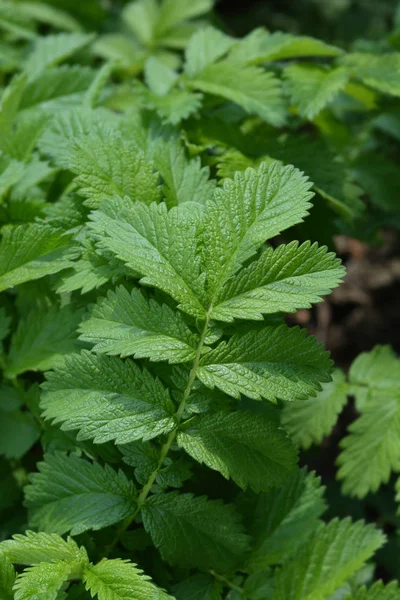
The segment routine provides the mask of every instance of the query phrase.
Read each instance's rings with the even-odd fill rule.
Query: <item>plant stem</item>
[[[222,583],[226,586],[242,594],[243,598],[246,598],[243,588],[235,584],[229,580],[225,577],[219,574],[212,570],[208,572],[216,579]]]
[[[122,522],[113,541],[106,550],[107,557],[117,545],[121,537],[129,527],[140,512],[162,467],[163,464],[176,438],[183,416],[186,404],[195,382],[198,368],[208,330],[211,310],[211,306],[206,315],[205,323],[200,338],[193,363],[183,395],[175,414],[175,428],[170,432],[166,441],[161,448],[158,462],[156,467],[143,487],[138,497],[136,511]]]

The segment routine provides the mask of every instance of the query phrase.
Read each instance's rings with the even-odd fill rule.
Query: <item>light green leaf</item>
[[[295,472],[297,460],[295,448],[282,430],[266,415],[257,415],[240,411],[232,413],[225,413],[221,412],[210,415],[203,415],[196,420],[190,422],[179,431],[177,439],[179,445],[185,449],[194,459],[220,472],[227,480],[231,477],[240,486],[245,489],[248,485],[256,492],[264,491],[274,486],[280,486]]]
[[[24,74],[19,74],[14,76],[8,86],[6,87],[1,96],[0,107],[0,130],[4,136],[6,133],[11,134],[14,122],[17,115],[20,104],[21,98],[24,92],[27,80],[27,76]]]
[[[308,64],[303,63],[289,65],[284,72],[287,89],[293,104],[297,105],[300,115],[312,120],[319,113],[343,90],[349,78],[347,70],[341,67],[332,70],[328,70],[313,64]]]
[[[36,2],[33,3],[29,2],[18,2],[17,6],[14,3],[14,9],[21,13],[24,16],[39,22],[47,24],[59,29],[70,31],[80,31],[81,27],[78,21],[75,20],[73,16],[62,10],[46,3]]]
[[[375,54],[367,53],[351,53],[347,54],[340,59],[340,64],[345,67],[352,76],[361,81],[367,85],[384,93],[399,97],[400,95],[400,52],[394,52],[392,53]]]
[[[189,87],[203,92],[224,98],[237,104],[250,114],[258,116],[267,122],[275,126],[280,126],[284,124],[286,117],[286,109],[280,82],[272,72],[266,72],[262,69],[251,66],[247,67],[240,63],[227,60],[208,65],[205,69],[194,78],[187,81]]]
[[[173,139],[166,141],[159,139],[150,152],[154,162],[163,179],[164,184],[163,189],[165,200],[169,208],[188,202],[195,203],[203,207],[213,196],[216,184],[215,180],[209,179],[210,171],[208,167],[202,167],[200,158],[188,159],[182,146],[179,140]]]
[[[164,96],[168,94],[178,78],[178,74],[173,71],[155,57],[151,57],[146,61],[145,68],[145,81],[151,92],[158,96]]]
[[[147,576],[133,563],[119,559],[109,560],[105,558],[97,564],[88,566],[85,570],[83,580],[92,597],[97,596],[99,600],[174,600],[167,593],[157,587],[152,583],[151,579]]]
[[[65,562],[60,561],[56,562],[44,562],[28,568],[21,574],[17,578],[14,586],[15,596],[15,600],[31,600],[37,598],[41,600],[57,600],[58,594],[64,582],[68,580],[72,570],[71,565]]]
[[[373,586],[368,589],[364,587],[360,589],[355,593],[346,600],[398,600],[400,592],[397,582],[394,581],[385,586],[382,581],[377,581]]]
[[[97,444],[112,440],[122,444],[141,439],[150,439],[164,433],[168,433],[174,426],[174,406],[167,391],[158,380],[153,378],[147,370],[142,370],[132,361],[123,361],[113,357],[97,356],[83,350],[80,355],[70,357],[53,373],[47,373],[47,382],[43,386],[44,392],[41,403],[46,418],[53,419],[55,423],[63,423],[62,429],[67,430],[79,429],[78,440],[93,439]]]
[[[255,505],[252,511],[252,521],[250,531],[254,537],[254,544],[252,552],[247,561],[246,566],[252,572],[256,572],[266,569],[271,565],[281,563],[302,547],[308,538],[317,528],[320,523],[320,518],[327,508],[323,497],[324,489],[320,484],[320,479],[316,477],[314,473],[308,473],[303,469],[298,471],[284,485],[257,496]]]
[[[40,37],[35,41],[33,49],[25,61],[24,66],[24,70],[31,78],[44,69],[53,66],[62,62],[83,48],[91,42],[93,38],[92,34],[76,33],[59,33]]]
[[[205,69],[209,65],[221,58],[227,53],[234,43],[234,39],[213,27],[209,26],[200,30],[194,34],[190,40],[185,53],[185,71],[189,77],[195,77]]]
[[[361,410],[366,402],[384,397],[390,400],[399,396],[400,380],[400,360],[395,354],[391,347],[378,345],[370,352],[364,352],[359,354],[352,364],[349,371],[349,382],[352,394],[355,395],[357,402],[357,407]]]
[[[61,561],[71,564],[80,563],[84,564],[88,562],[88,558],[87,553],[84,547],[79,547],[74,540],[70,537],[65,540],[57,534],[52,534],[41,532],[26,531],[24,535],[18,534],[14,535],[12,539],[4,541],[0,543],[0,556],[4,555],[8,557],[11,562],[24,565],[32,565],[44,562]]]
[[[0,244],[0,291],[28,281],[38,279],[44,276],[56,273],[72,265],[66,254],[69,238],[61,231],[42,224],[35,224],[20,225],[12,229],[6,229]]]
[[[200,299],[204,297],[204,277],[200,270],[196,236],[197,223],[191,219],[182,217],[178,209],[172,209],[168,212],[165,204],[146,206],[142,203],[138,203],[128,210],[122,201],[116,199],[103,205],[100,211],[93,213],[91,227],[99,241],[99,247],[112,252],[127,265],[143,275],[142,284],[155,286],[173,297],[184,311],[196,316],[204,317],[205,309]]]
[[[0,153],[0,205],[4,199],[3,198],[16,183],[20,180],[24,173],[25,168],[24,164],[16,160],[11,159],[4,154]]]
[[[68,305],[62,308],[53,305],[49,310],[33,310],[26,318],[20,321],[17,329],[12,338],[6,371],[8,377],[13,378],[26,371],[44,371],[55,367],[62,362],[62,356],[76,352],[75,341],[77,337],[76,330],[82,317],[82,310],[72,311]]]
[[[192,0],[190,3],[185,0],[163,0],[161,6],[157,24],[157,34],[160,36],[183,22],[200,17],[208,12],[213,8],[214,0]]]
[[[270,33],[259,27],[253,31],[232,49],[230,57],[233,60],[241,61],[251,65],[297,57],[319,56],[334,57],[344,53],[341,49],[314,38],[303,36],[295,36],[288,33],[278,32]]]
[[[115,292],[109,291],[107,298],[101,300],[93,307],[90,318],[82,323],[80,330],[80,339],[95,345],[92,351],[110,355],[133,356],[138,359],[146,357],[154,361],[183,362],[194,359],[198,341],[197,336],[190,331],[180,314],[165,304],[160,304],[152,299],[147,299],[139,289],[135,288],[130,293],[121,285]]]
[[[248,538],[243,532],[238,520],[238,516],[231,505],[224,505],[221,501],[209,500],[205,497],[196,497],[191,494],[179,494],[175,492],[170,492],[151,496],[143,508],[142,513],[145,528],[151,536],[155,545],[159,549],[164,560],[183,567],[197,567],[205,570],[211,568],[225,572],[237,565],[247,550]]]
[[[205,219],[203,238],[203,259],[207,273],[208,288],[213,304],[224,286],[267,239],[271,238],[291,226],[302,221],[310,207],[309,201],[313,195],[310,191],[311,183],[292,166],[284,167],[275,162],[270,166],[263,162],[257,170],[248,169],[243,173],[236,173],[233,180],[225,180],[222,188],[216,190],[214,200],[208,203]]]
[[[31,525],[44,531],[62,534],[71,530],[73,536],[90,529],[98,530],[118,522],[134,512],[136,495],[133,483],[129,481],[122,471],[117,472],[107,465],[103,467],[96,462],[92,463],[75,455],[58,454],[45,456],[45,461],[38,464],[39,472],[31,474],[31,484],[25,487],[25,502],[31,513]]]
[[[137,151],[134,144],[125,141],[116,135],[112,136],[106,135],[91,135],[75,143],[69,158],[69,168],[78,175],[76,181],[79,187],[79,193],[88,199],[84,203],[92,208],[97,208],[103,200],[118,195],[122,197],[127,196],[133,201],[140,201],[149,204],[160,200],[160,190],[158,186],[158,176],[154,171],[153,165],[145,159],[143,155]]]
[[[151,43],[154,37],[154,31],[159,15],[159,5],[157,0],[138,0],[128,3],[124,8],[121,15],[124,22],[134,34],[137,39],[144,45],[147,45]]]
[[[366,562],[385,541],[385,536],[372,525],[366,525],[363,521],[353,522],[347,518],[342,520],[335,519],[327,524],[321,525],[307,542],[299,548],[298,553],[289,562],[285,563],[275,578],[275,585],[272,600],[324,600],[338,588]]]
[[[327,252],[327,248],[306,242],[300,245],[295,241],[287,245],[281,244],[275,249],[271,247],[261,254],[260,258],[241,270],[234,278],[229,279],[215,301],[212,313],[213,320],[232,321],[236,318],[262,320],[264,314],[272,314],[278,312],[294,312],[301,308],[310,308],[312,304],[322,301],[321,295],[329,294],[334,287],[338,286],[345,271],[334,254]]]
[[[320,383],[329,381],[331,362],[320,344],[316,343],[315,338],[307,336],[306,330],[297,327],[291,328],[284,325],[277,327],[266,326],[262,331],[251,331],[242,335],[235,335],[227,342],[223,342],[213,350],[201,357],[198,373],[199,380],[212,389],[216,387],[228,394],[239,399],[242,394],[257,400],[265,399],[275,402],[278,398],[286,401],[303,400],[315,395],[320,388]]]
[[[330,434],[337,420],[339,414],[343,408],[347,400],[348,387],[343,372],[336,369],[332,375],[332,382],[323,384],[322,391],[318,393],[316,397],[307,399],[296,403],[287,404],[283,407],[282,416],[282,424],[293,440],[297,444],[302,448],[307,449],[313,444],[320,444],[324,438]]]
[[[8,557],[4,554],[0,552],[0,596],[2,600],[14,600],[13,587],[15,581],[16,575],[15,571]]]

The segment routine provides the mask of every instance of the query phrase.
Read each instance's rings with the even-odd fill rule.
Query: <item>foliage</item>
[[[290,600],[336,598],[392,598],[398,584],[371,584],[370,560],[385,542],[384,532],[363,520],[326,516],[325,488],[314,471],[298,467],[298,450],[321,442],[330,433],[349,395],[354,396],[359,414],[341,444],[338,475],[345,493],[360,497],[379,488],[400,467],[399,361],[387,346],[356,358],[347,377],[336,369],[322,345],[303,328],[288,326],[285,315],[316,305],[340,283],[346,271],[333,252],[332,234],[348,232],[371,241],[384,223],[397,224],[396,168],[389,158],[398,133],[399,55],[389,41],[385,52],[349,52],[313,37],[256,29],[241,40],[209,23],[212,0],[134,0],[115,10],[94,0],[83,3],[0,1],[0,74],[2,81],[0,108],[0,464],[1,488],[0,595],[6,599],[119,599]],[[328,233],[315,226],[316,217],[329,224]]]

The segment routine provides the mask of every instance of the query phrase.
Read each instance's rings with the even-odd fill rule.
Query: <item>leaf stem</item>
[[[226,586],[234,590],[239,592],[242,596],[243,598],[247,598],[244,593],[244,589],[241,587],[235,584],[229,580],[225,577],[219,574],[213,570],[208,571],[214,578],[222,583]]]
[[[199,364],[203,348],[208,331],[211,311],[211,306],[206,314],[204,326],[200,338],[193,363],[183,395],[175,414],[175,428],[170,432],[166,441],[161,447],[159,459],[156,467],[143,487],[138,497],[136,509],[134,513],[123,520],[117,531],[115,538],[105,551],[107,557],[117,545],[121,537],[130,526],[140,512],[144,505],[153,485],[172,446],[176,438],[183,416],[187,401],[189,397],[196,379]]]

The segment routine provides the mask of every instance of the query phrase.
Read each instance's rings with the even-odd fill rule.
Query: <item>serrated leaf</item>
[[[283,167],[276,162],[269,166],[263,162],[257,170],[248,169],[243,173],[236,173],[233,180],[225,180],[222,188],[216,190],[214,200],[208,203],[205,219],[203,238],[203,260],[207,273],[208,289],[214,303],[224,285],[234,276],[241,267],[265,241],[291,226],[301,221],[308,214],[309,202],[312,196],[310,189],[311,185],[303,175],[291,166]]]
[[[37,38],[32,51],[28,56],[24,63],[24,71],[31,77],[46,68],[53,66],[62,62],[80,50],[91,42],[93,38],[92,34],[76,33],[61,33],[57,34],[53,34]]]
[[[216,298],[212,312],[212,318],[224,321],[232,321],[236,318],[261,320],[264,314],[270,314],[278,312],[293,312],[301,308],[310,308],[312,304],[322,301],[321,296],[328,294],[338,285],[345,272],[335,254],[327,252],[327,248],[306,242],[301,245],[294,241],[287,245],[281,244],[275,249],[271,247],[261,254],[260,258],[241,270],[234,278],[229,279]]]
[[[142,511],[143,521],[146,530],[151,536],[155,545],[159,550],[165,561],[184,567],[191,567],[195,566],[202,569],[214,569],[224,572],[228,571],[238,563],[247,549],[248,538],[243,532],[236,513],[231,505],[224,505],[221,501],[209,500],[205,497],[196,497],[191,494],[179,494],[174,492],[150,496]]]
[[[153,56],[146,61],[144,74],[146,83],[152,93],[158,96],[166,96],[174,85],[178,78],[178,75],[159,60]]]
[[[307,473],[305,469],[297,471],[283,486],[257,496],[255,505],[251,510],[251,526],[250,531],[254,537],[254,546],[246,564],[251,572],[256,572],[267,568],[271,565],[280,563],[286,558],[293,555],[305,542],[310,535],[316,530],[320,522],[320,518],[327,508],[323,497],[324,489],[320,484],[320,479],[316,477],[314,473]]]
[[[53,305],[49,310],[34,310],[24,319],[20,320],[18,327],[12,338],[8,358],[8,363],[6,369],[7,376],[12,378],[26,371],[44,371],[56,367],[62,360],[63,356],[74,353],[76,349],[77,328],[82,318],[82,310],[72,311],[68,305],[62,308]]]
[[[66,254],[69,238],[61,231],[39,223],[33,224],[21,225],[5,231],[0,246],[0,291],[22,283],[40,278],[44,276],[56,273],[72,265]]]
[[[209,26],[201,29],[192,36],[186,49],[185,56],[185,71],[189,77],[195,77],[205,69],[210,64],[215,62],[226,54],[232,46],[234,42],[233,38],[214,28]]]
[[[88,90],[95,76],[95,71],[87,67],[63,65],[64,66],[51,68],[40,72],[26,84],[22,94],[20,106],[21,110],[34,109],[48,110],[53,112],[62,109],[71,109],[71,105],[76,104],[78,107],[82,101],[84,92]]]
[[[204,415],[182,427],[178,434],[177,441],[194,459],[220,472],[227,480],[231,477],[242,488],[249,486],[256,492],[264,491],[274,486],[280,486],[293,474],[296,468],[297,458],[295,448],[284,432],[277,427],[276,423],[270,420],[268,416],[237,411],[233,413],[225,413],[221,412],[210,415]]]
[[[222,596],[223,587],[222,583],[213,578],[211,575],[204,573],[200,573],[191,577],[175,585],[173,588],[174,597],[178,600],[221,600]]]
[[[197,224],[194,220],[183,218],[177,209],[172,209],[168,212],[165,204],[146,206],[139,202],[129,210],[118,199],[114,200],[102,206],[101,210],[92,214],[91,228],[99,239],[99,246],[112,252],[127,265],[143,275],[141,283],[157,287],[173,297],[184,311],[196,316],[204,316],[205,310],[199,298],[204,297],[203,286],[204,278],[200,271],[196,234]]]
[[[39,527],[42,531],[62,534],[69,531],[75,536],[89,529],[98,530],[118,522],[134,512],[136,492],[133,484],[121,470],[117,472],[107,465],[103,467],[96,462],[92,463],[75,455],[58,454],[45,456],[45,461],[38,464],[39,472],[31,475],[31,484],[25,487],[25,501],[31,513],[31,526]]]
[[[364,587],[360,589],[348,598],[347,600],[397,600],[399,596],[400,592],[397,582],[394,581],[385,586],[382,581],[377,581],[373,586],[368,589]]]
[[[164,0],[161,6],[157,26],[157,34],[160,35],[182,23],[191,19],[198,18],[211,10],[214,4],[214,0],[194,0],[189,3],[184,0]]]
[[[272,72],[266,72],[258,67],[246,66],[238,62],[227,60],[217,63],[208,65],[205,69],[194,78],[187,81],[187,85],[191,88],[226,99],[237,104],[250,114],[258,116],[267,122],[277,127],[283,125],[286,119],[286,109],[282,93],[281,84]]]
[[[305,36],[296,36],[288,33],[278,32],[270,33],[259,27],[253,31],[232,49],[230,57],[234,60],[246,62],[248,64],[262,64],[266,62],[298,57],[319,56],[333,57],[342,54],[343,50],[317,39]]]
[[[0,404],[0,453],[8,458],[20,459],[35,443],[39,439],[41,431],[38,425],[30,413],[17,410],[3,410]]]
[[[142,154],[137,152],[135,146],[116,136],[100,136],[90,135],[74,145],[69,158],[69,168],[78,175],[76,179],[80,194],[86,198],[85,204],[93,208],[97,208],[103,200],[118,195],[122,197],[127,196],[133,201],[138,201],[150,204],[160,199],[160,191],[158,185],[158,176],[154,171],[153,165],[147,161]]]
[[[322,391],[318,393],[316,397],[307,399],[300,402],[284,405],[282,413],[282,424],[293,440],[297,444],[302,448],[307,449],[313,444],[320,444],[324,438],[330,434],[337,420],[339,414],[347,401],[347,395],[348,389],[343,372],[336,369],[332,375],[332,381],[322,385]]]
[[[71,572],[71,565],[65,562],[60,561],[48,563],[44,562],[28,568],[17,577],[14,587],[15,595],[15,600],[31,600],[38,597],[42,600],[57,600],[58,594],[64,582],[68,580]]]
[[[0,552],[0,596],[2,600],[14,600],[13,587],[15,581],[16,575],[15,571],[11,562],[7,556]]]
[[[92,309],[90,318],[82,323],[80,330],[80,339],[95,345],[91,350],[102,354],[128,356],[132,355],[136,358],[149,358],[153,361],[183,362],[194,359],[199,338],[190,331],[180,314],[165,304],[160,304],[155,300],[146,298],[140,290],[134,287],[130,293],[122,285],[115,291],[109,291],[107,297],[99,301]]]
[[[150,578],[147,576],[133,563],[119,559],[108,560],[103,558],[98,564],[88,566],[84,573],[83,580],[87,589],[93,598],[96,594],[99,600],[140,600],[172,600],[171,596],[153,584]]]
[[[176,125],[197,111],[201,107],[203,95],[182,89],[173,89],[166,95],[162,96],[158,96],[150,92],[143,86],[137,84],[136,88],[141,100],[141,106],[147,109],[151,108],[157,111],[158,115],[167,123],[171,123],[172,125]]]
[[[47,373],[47,383],[43,384],[44,393],[41,404],[46,418],[53,419],[55,423],[63,423],[62,429],[67,430],[79,429],[78,440],[92,439],[98,444],[113,440],[121,444],[140,439],[149,439],[172,430],[174,426],[174,407],[168,392],[158,380],[153,378],[147,370],[142,370],[132,361],[122,361],[114,357],[98,356],[84,351],[79,355],[70,357],[53,373]]]
[[[286,86],[292,101],[298,108],[299,113],[303,116],[311,120],[335,98],[344,88],[348,80],[348,73],[345,68],[339,67],[332,70],[327,70],[313,64],[302,64],[292,64],[285,69],[284,74],[286,81]]]
[[[346,68],[352,76],[369,86],[382,92],[395,96],[400,96],[400,52],[394,52],[392,53],[373,54],[369,53],[350,53],[340,58],[340,64]]]
[[[57,534],[52,534],[41,532],[26,531],[24,535],[19,534],[15,534],[12,539],[4,541],[0,543],[0,556],[3,554],[7,556],[11,562],[24,565],[32,565],[44,562],[59,561],[70,563],[87,563],[88,559],[87,552],[83,547],[79,547],[73,539],[69,537],[65,540]]]
[[[260,331],[251,331],[243,335],[235,335],[227,342],[223,342],[201,358],[197,377],[209,388],[217,387],[227,394],[239,399],[242,394],[257,400],[264,398],[276,403],[277,398],[287,401],[304,400],[320,389],[320,383],[329,381],[331,362],[328,358],[328,354],[323,352],[321,344],[316,343],[315,338],[306,337],[307,332],[299,328],[289,328],[284,325],[278,327],[269,326]]]
[[[356,397],[358,409],[362,409],[365,403],[371,400],[378,400],[382,397],[389,399],[399,396],[400,376],[400,361],[390,346],[384,346],[378,345],[370,352],[366,352],[360,353],[351,365],[349,372],[349,381],[351,392]]]
[[[166,141],[159,139],[152,149],[151,154],[157,169],[162,176],[164,184],[163,189],[165,201],[170,208],[187,202],[196,203],[203,207],[213,196],[216,184],[215,180],[209,179],[210,173],[209,167],[201,167],[200,158],[188,159],[179,140],[173,139]]]
[[[353,522],[347,518],[342,520],[335,519],[329,523],[320,526],[314,534],[299,550],[293,559],[283,565],[276,577],[273,595],[273,600],[324,600],[338,588],[368,560],[376,550],[382,546],[385,541],[385,536],[372,525],[366,525],[363,521]]]

